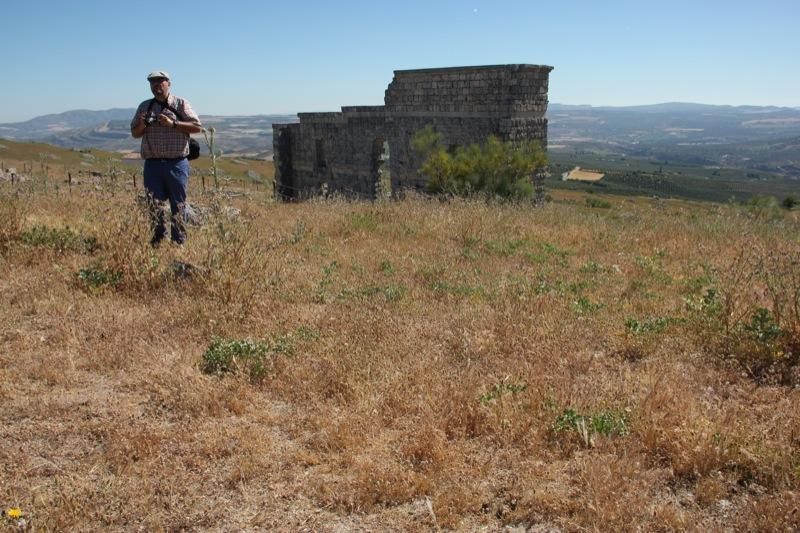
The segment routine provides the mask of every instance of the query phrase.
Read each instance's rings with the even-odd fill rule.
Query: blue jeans
[[[166,236],[166,225],[164,211],[160,205],[165,201],[169,201],[171,216],[171,240],[178,244],[183,244],[187,238],[184,223],[184,210],[187,196],[186,189],[188,184],[189,164],[187,158],[179,159],[147,159],[144,165],[143,176],[144,186],[147,192],[148,206],[152,224],[153,234],[151,244],[156,245]]]

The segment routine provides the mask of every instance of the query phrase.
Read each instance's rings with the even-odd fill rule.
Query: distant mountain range
[[[800,109],[768,106],[722,106],[682,103],[666,103],[654,105],[625,107],[600,107],[553,104],[549,106],[549,150],[564,153],[589,152],[690,165],[727,167],[774,172],[789,177],[800,178]]]
[[[137,152],[141,143],[130,135],[130,122],[135,112],[134,108],[116,108],[102,111],[76,110],[37,117],[24,122],[0,124],[0,138],[42,142],[68,148],[94,148],[122,152]],[[215,143],[225,154],[264,157],[272,154],[272,124],[297,121],[296,115],[215,116],[202,114],[201,120],[205,127],[215,127]]]
[[[549,150],[559,152],[593,151],[654,160],[668,160],[697,165],[716,165],[769,170],[788,175],[800,175],[800,108],[765,106],[723,106],[675,102],[659,104],[623,107],[599,107],[553,103],[549,105]],[[135,110],[131,108],[99,111],[79,110],[37,117],[28,121],[0,125],[0,138],[37,141],[70,148],[96,148],[115,151],[138,151],[140,141],[130,138],[129,124]],[[272,124],[297,121],[296,115],[257,115],[253,116],[200,116],[204,126],[215,126],[217,145],[228,155],[270,156],[272,150]]]
[[[763,140],[800,135],[800,109],[780,107],[738,106],[739,107],[681,103],[667,103],[654,105],[623,107],[600,107],[551,104],[548,111],[549,125],[549,139],[552,144],[583,142],[630,144],[654,143],[679,144],[714,144]]]

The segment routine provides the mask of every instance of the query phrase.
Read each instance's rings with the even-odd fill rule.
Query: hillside
[[[69,187],[69,177],[76,183],[85,181],[94,183],[96,187],[102,188],[114,180],[128,184],[137,183],[141,187],[142,161],[138,159],[123,159],[119,153],[93,149],[68,149],[43,143],[31,143],[0,139],[0,165],[3,169],[14,168],[23,181],[30,183],[38,179],[57,190]],[[220,180],[229,186],[244,189],[258,187],[271,191],[274,168],[272,161],[249,157],[224,157],[217,160],[217,173]],[[207,145],[201,143],[201,157],[191,164],[191,177],[212,189],[212,168]]]
[[[611,194],[670,197],[721,202],[732,200],[745,201],[756,195],[776,196],[779,200],[791,195],[800,195],[800,109],[747,106],[740,107],[677,103],[629,107],[568,106],[555,103],[549,106],[549,151],[552,178],[547,187],[602,191]],[[85,149],[91,147],[108,151],[137,151],[140,144],[129,136],[128,127],[132,108],[102,112],[77,111],[37,118],[24,123],[0,125],[0,137],[33,138],[58,146]],[[204,125],[216,127],[218,143],[225,155],[235,159],[250,158],[266,159],[272,155],[272,123],[297,120],[291,114],[235,117],[203,116]],[[557,177],[576,166],[600,171],[606,178],[591,187],[563,183]]]
[[[129,181],[98,177],[69,190],[38,173],[15,185],[0,178],[0,397],[5,415],[0,431],[0,502],[21,509],[33,530],[499,531],[505,529],[542,531],[779,531],[800,529],[800,365],[800,212],[556,191],[546,207],[410,197],[401,202],[356,203],[322,199],[299,204],[275,204],[264,190],[205,192],[193,179],[190,200],[210,213],[206,225],[191,228],[186,249],[148,247],[148,226]]]
[[[768,167],[785,177],[797,175],[795,169],[800,158],[797,147],[800,136],[800,110],[789,108],[746,106],[737,107],[682,103],[670,103],[645,106],[613,107],[571,106],[554,103],[548,109],[550,151],[571,153],[590,150],[608,152],[649,160],[665,159],[692,165],[721,165],[742,168]],[[0,137],[23,140],[34,140],[70,148],[94,148],[112,151],[136,151],[137,143],[127,135],[134,109],[113,109],[105,111],[73,111],[40,117],[25,122],[0,125]],[[221,146],[226,153],[256,155],[272,151],[272,124],[296,121],[296,115],[270,115],[230,117],[205,115],[200,117],[205,125],[213,125],[219,133]],[[780,143],[792,146],[790,150],[771,150],[769,146]],[[741,146],[748,150],[744,155],[738,153]]]
[[[42,142],[66,148],[87,149],[91,148],[108,151],[127,152],[138,152],[139,141],[130,136],[130,121],[136,109],[131,108],[100,111],[79,110],[39,117],[21,123],[0,124],[0,138]],[[272,154],[272,124],[297,121],[296,115],[215,116],[201,115],[201,121],[207,127],[216,127],[218,147],[227,155],[266,157]]]

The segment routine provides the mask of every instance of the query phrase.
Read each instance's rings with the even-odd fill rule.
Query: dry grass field
[[[257,191],[239,196],[190,194],[192,202],[210,208],[207,224],[191,228],[187,247],[149,249],[147,224],[130,188],[94,186],[43,190],[34,181],[0,185],[0,507],[19,508],[34,531],[674,531],[788,531],[800,529],[800,223],[797,212],[766,212],[725,205],[606,198],[611,207],[563,191],[544,207],[411,198],[397,202],[355,203],[333,200],[278,205]],[[16,522],[4,517],[0,529],[14,530]]]

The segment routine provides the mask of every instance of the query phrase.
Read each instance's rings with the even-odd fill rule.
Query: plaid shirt
[[[142,159],[176,159],[188,156],[189,152],[188,142],[189,135],[171,127],[162,126],[158,122],[154,122],[146,128],[142,138],[140,151]],[[168,105],[179,111],[181,116],[176,120],[192,122],[200,124],[199,118],[187,100],[170,94],[168,98]],[[140,103],[131,124],[132,129],[137,121],[136,116],[143,112],[147,112],[149,107],[152,115],[159,116],[162,112],[174,120],[176,115],[157,101],[150,107],[152,99]]]

